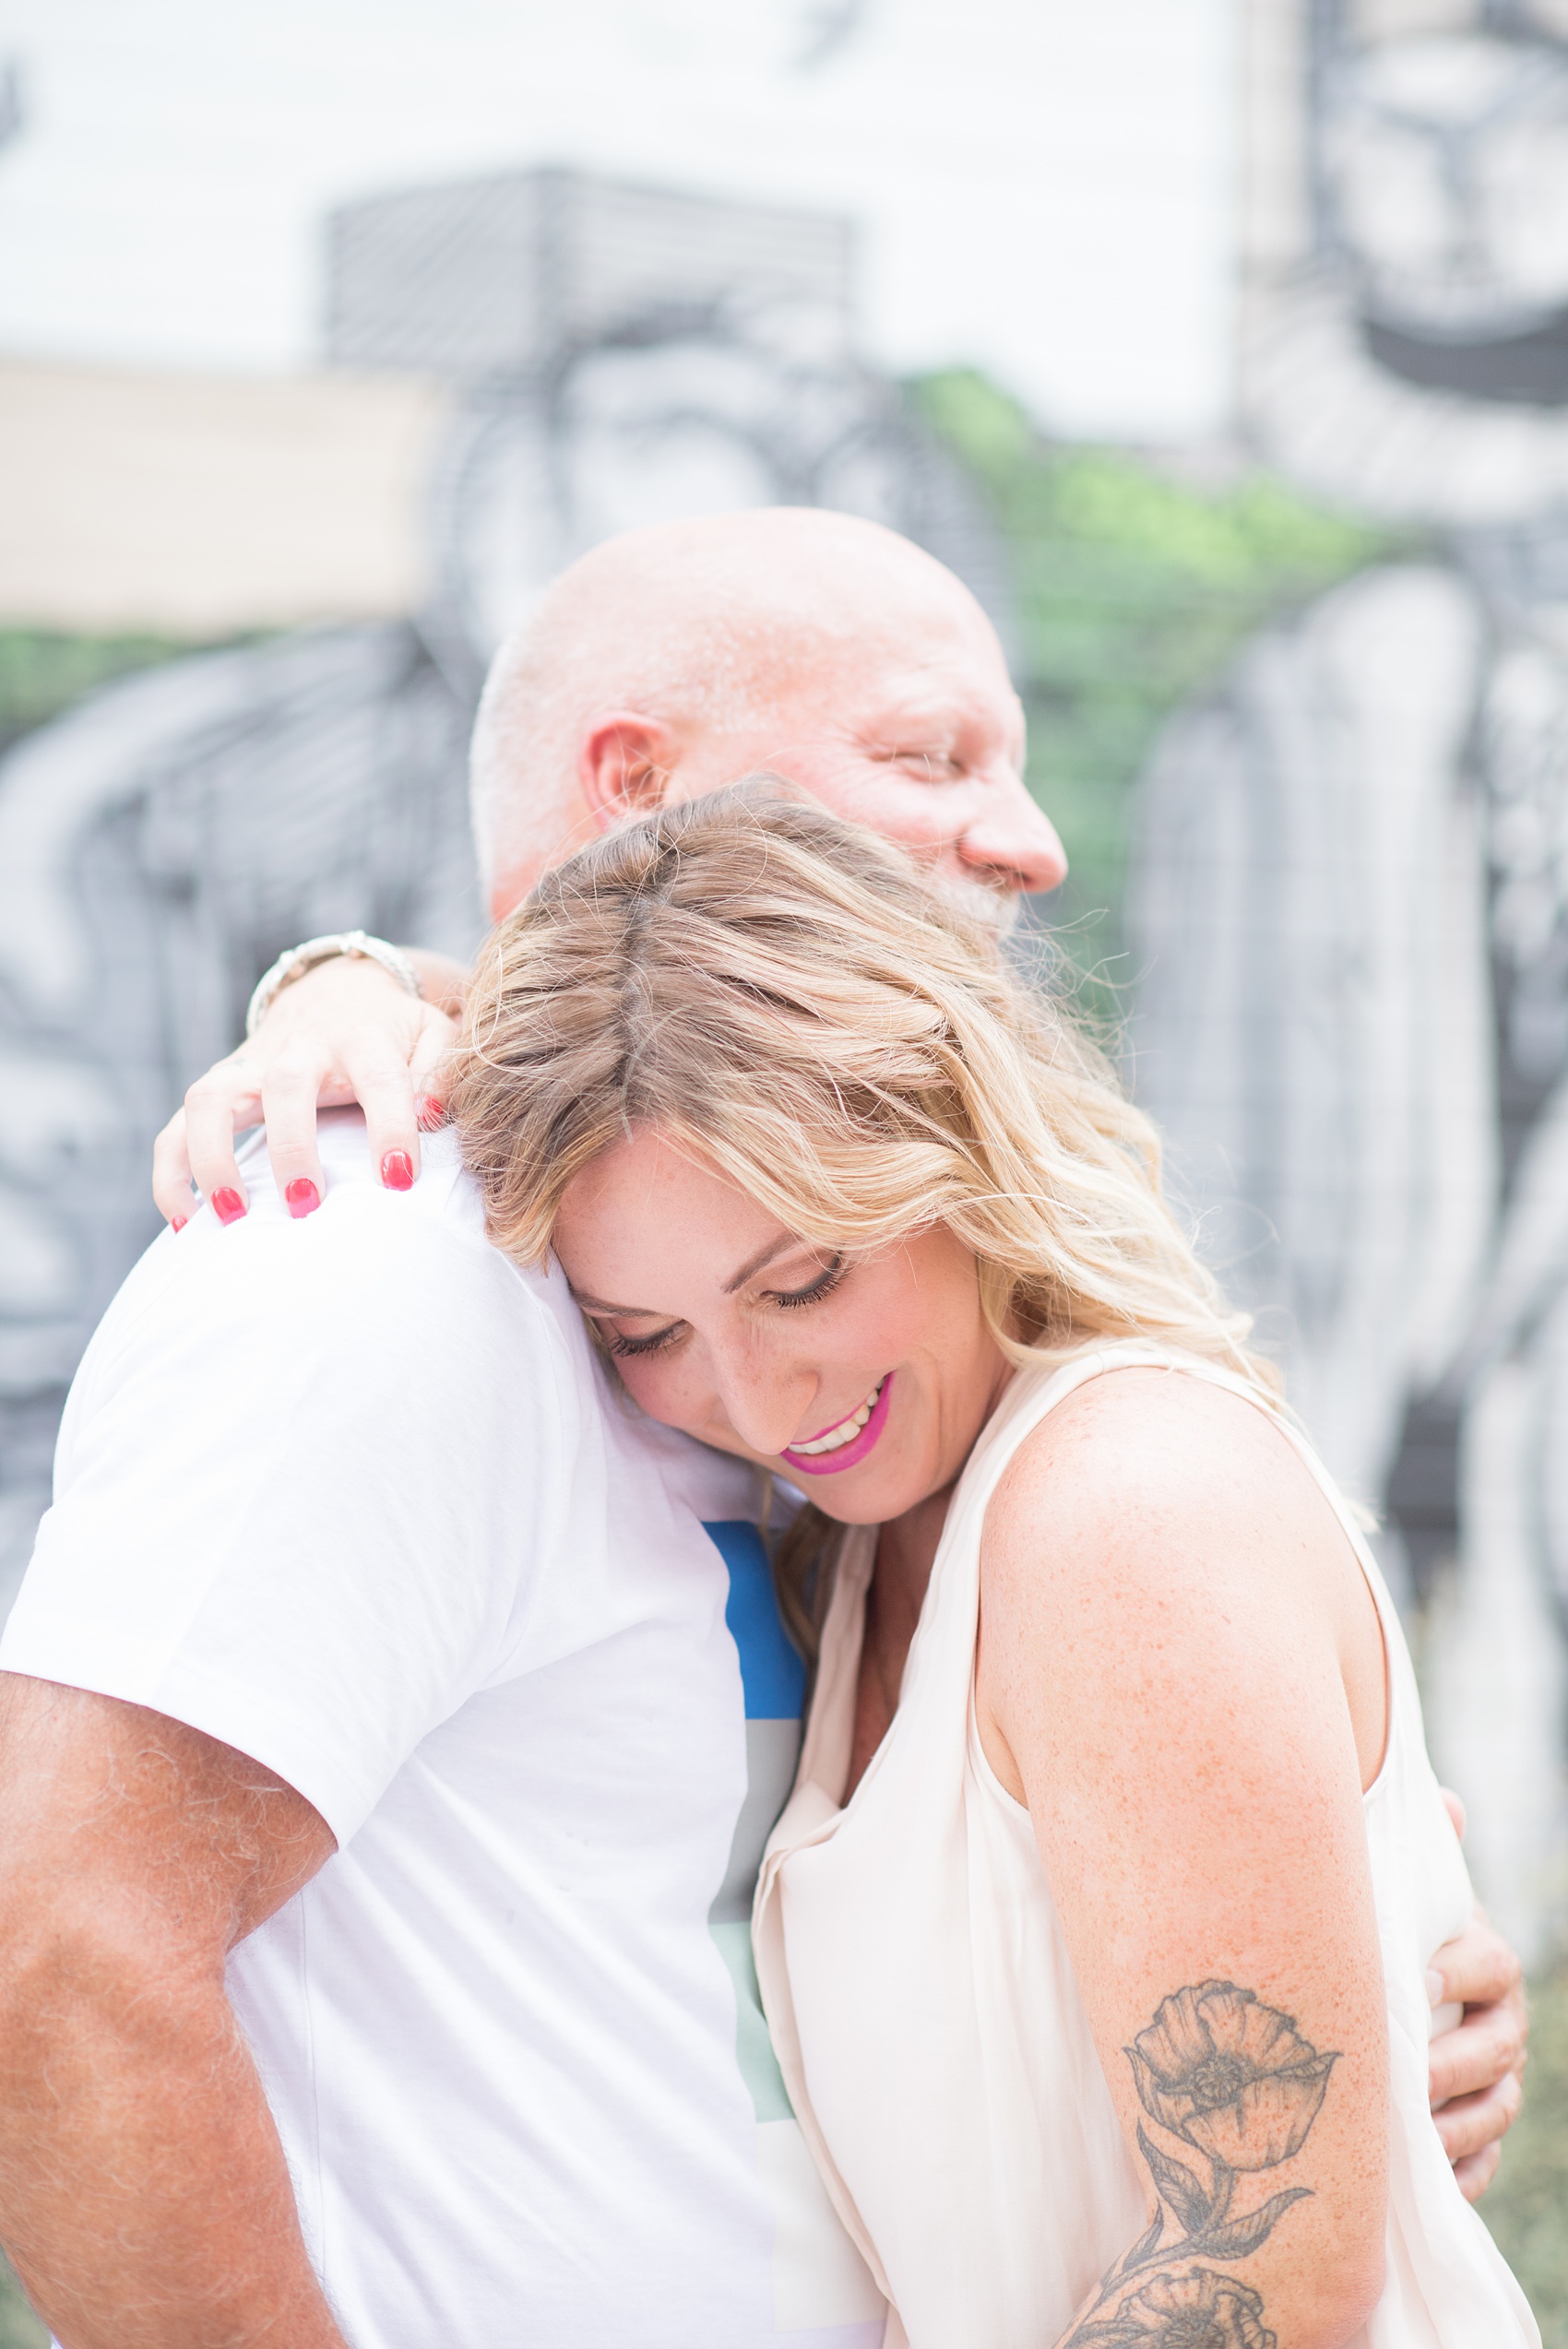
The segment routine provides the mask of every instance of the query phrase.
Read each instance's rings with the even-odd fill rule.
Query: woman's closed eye
[[[614,1357],[620,1358],[655,1355],[666,1349],[680,1335],[687,1325],[677,1322],[645,1337],[632,1338],[600,1327],[609,1352]]]
[[[764,1290],[761,1301],[785,1311],[799,1310],[824,1300],[842,1284],[847,1269],[844,1254],[840,1251],[808,1282],[797,1288]],[[632,1336],[609,1329],[601,1320],[599,1324],[608,1351],[617,1358],[650,1358],[666,1350],[682,1337],[688,1326],[683,1321],[673,1322],[645,1335]]]
[[[785,1310],[798,1309],[823,1300],[841,1285],[846,1270],[844,1254],[837,1252],[820,1273],[803,1287],[790,1290],[774,1290],[766,1293],[771,1302]]]

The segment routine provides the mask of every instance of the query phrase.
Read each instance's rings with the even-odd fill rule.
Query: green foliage
[[[1242,639],[1277,613],[1303,602],[1360,568],[1410,547],[1304,501],[1277,480],[1253,469],[1207,479],[1120,450],[1045,441],[1016,404],[979,374],[956,371],[921,379],[908,388],[916,411],[953,448],[985,492],[1010,549],[1020,629],[1019,661],[1030,727],[1029,785],[1062,833],[1073,866],[1062,915],[1077,925],[1076,954],[1091,965],[1116,952],[1129,793],[1163,719],[1179,703],[1218,677]]]
[[[1531,2005],[1531,2055],[1526,2076],[1524,2112],[1505,2142],[1499,2177],[1479,2209],[1527,2295],[1542,2332],[1543,2349],[1568,2349],[1568,1961],[1535,1983]]]
[[[0,2349],[48,2349],[49,2332],[30,2306],[5,2260],[0,2256]]]
[[[54,717],[87,693],[122,675],[191,650],[191,646],[146,634],[106,636],[81,636],[45,631],[0,628],[0,745]]]

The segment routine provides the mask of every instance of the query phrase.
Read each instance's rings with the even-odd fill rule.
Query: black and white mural
[[[1163,1121],[1208,1251],[1283,1349],[1293,1397],[1337,1474],[1384,1517],[1383,1552],[1417,1623],[1434,1757],[1469,1801],[1471,1869],[1507,1928],[1534,1953],[1561,1924],[1568,1880],[1564,1762],[1568,1706],[1568,9],[1543,6],[1257,4],[1253,12],[1248,261],[1241,320],[1241,422],[1255,451],[1300,488],[1408,539],[1408,552],[1370,567],[1249,644],[1220,685],[1170,723],[1141,789],[1127,924],[1143,978],[1135,1056],[1141,1093]]]
[[[1440,1767],[1469,1801],[1471,1866],[1503,1922],[1531,1954],[1548,1948],[1568,1914],[1568,0],[1244,0],[1236,425],[1231,446],[1181,454],[1158,480],[1221,483],[1264,469],[1312,514],[1353,523],[1354,555],[1265,623],[1166,724],[1136,790],[1125,906],[1135,1085],[1160,1119],[1207,1252],[1286,1359],[1294,1401],[1339,1477],[1380,1516],[1383,1554],[1410,1613]],[[286,943],[346,925],[464,951],[481,927],[466,829],[466,739],[488,653],[560,566],[612,530],[668,516],[784,500],[873,514],[931,546],[1007,621],[1007,540],[1020,578],[1020,675],[1050,765],[1041,791],[1065,825],[1078,752],[1114,763],[1122,721],[1098,670],[1148,660],[1129,554],[1131,523],[1101,511],[1120,480],[1148,526],[1158,456],[1109,450],[1098,470],[1041,440],[1055,489],[990,507],[897,388],[856,356],[856,237],[840,217],[542,169],[382,195],[328,221],[325,350],[333,364],[445,386],[448,420],[426,512],[430,587],[412,618],[294,632],[149,668],[23,737],[0,762],[0,1606],[21,1567],[42,1504],[61,1398],[93,1322],[155,1225],[146,1186],[150,1140],[192,1075],[232,1044],[254,979]],[[812,12],[813,40],[841,43],[854,9]]]
[[[432,592],[412,620],[306,631],[167,663],[102,691],[19,741],[0,764],[0,1608],[19,1577],[46,1495],[58,1411],[88,1335],[156,1224],[147,1187],[151,1140],[193,1076],[236,1041],[249,990],[276,954],[298,938],[350,926],[467,954],[482,929],[468,833],[465,751],[485,666],[500,636],[565,563],[611,532],[668,516],[776,503],[824,504],[880,518],[927,544],[999,610],[1004,576],[994,532],[962,472],[854,351],[854,233],[840,218],[708,200],[549,169],[392,195],[351,207],[330,220],[328,358],[349,367],[422,374],[453,386],[452,418],[430,502]]]

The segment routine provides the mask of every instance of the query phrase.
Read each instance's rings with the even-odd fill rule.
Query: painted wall
[[[1298,492],[1405,542],[1260,632],[1167,729],[1139,787],[1126,929],[1141,979],[1135,1067],[1217,1263],[1281,1351],[1296,1401],[1337,1474],[1384,1516],[1383,1555],[1420,1634],[1434,1754],[1471,1806],[1470,1861],[1485,1895],[1531,1952],[1561,1929],[1568,1884],[1563,1728],[1568,1713],[1568,31],[1561,9],[1383,0],[1340,8],[1257,0],[1251,13],[1241,346],[1241,428],[1248,448]]]
[[[0,625],[101,635],[133,629],[200,641],[315,620],[408,613],[422,600],[429,581],[424,504],[447,401],[433,382],[325,372],[274,379],[147,372],[12,360],[0,360]]]

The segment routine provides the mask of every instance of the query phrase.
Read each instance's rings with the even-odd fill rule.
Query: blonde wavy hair
[[[577,1173],[621,1138],[647,1125],[713,1167],[808,1240],[853,1256],[944,1222],[976,1257],[983,1314],[1000,1348],[1016,1365],[1051,1363],[1096,1339],[1148,1336],[1228,1367],[1272,1402],[1278,1373],[1247,1347],[1248,1320],[1229,1309],[1161,1195],[1159,1140],[1061,995],[1030,988],[1006,966],[996,936],[944,897],[901,851],[768,777],[666,811],[599,841],[549,875],[490,938],[473,985],[447,1098],[496,1245],[528,1264],[546,1259],[563,1195]],[[809,1651],[826,1593],[826,1520],[808,1506],[776,1560],[786,1618]]]

